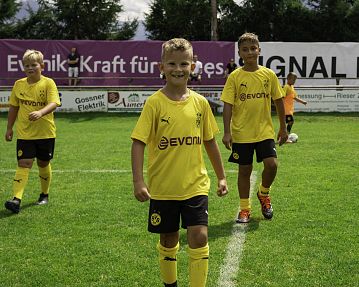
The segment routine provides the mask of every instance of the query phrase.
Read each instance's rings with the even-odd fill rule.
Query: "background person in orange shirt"
[[[296,101],[305,105],[307,104],[307,102],[297,97],[297,94],[294,87],[294,84],[297,78],[297,76],[294,72],[290,72],[287,76],[287,82],[285,86],[283,88],[285,96],[284,99],[285,116],[285,120],[287,125],[287,129],[288,135],[291,131],[292,127],[294,123],[294,101]]]

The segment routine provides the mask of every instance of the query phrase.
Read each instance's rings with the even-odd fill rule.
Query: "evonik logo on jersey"
[[[158,147],[160,150],[164,150],[170,146],[174,146],[191,145],[201,145],[202,141],[200,136],[193,136],[181,137],[177,137],[167,138],[163,136],[161,139],[159,144]]]
[[[269,94],[267,94],[263,92],[261,93],[257,93],[249,94],[243,93],[239,95],[239,97],[240,101],[244,101],[248,100],[264,98],[268,98],[270,97]]]
[[[39,102],[26,100],[20,99],[21,104],[29,106],[44,106],[46,105],[45,102]]]

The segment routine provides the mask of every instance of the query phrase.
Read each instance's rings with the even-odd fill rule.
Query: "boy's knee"
[[[278,164],[277,160],[274,158],[270,158],[272,159],[268,159],[263,161],[264,163],[264,168],[271,170],[277,170]]]
[[[252,172],[252,165],[241,165],[239,168],[239,176],[244,177],[250,177],[250,176]]]

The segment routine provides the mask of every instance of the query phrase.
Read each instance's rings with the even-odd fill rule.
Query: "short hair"
[[[291,77],[297,78],[297,74],[293,72],[289,72],[287,76],[287,79]]]
[[[29,50],[26,50],[23,56],[22,60],[23,62],[28,61],[35,61],[41,64],[45,63],[44,62],[44,58],[43,54],[39,51],[31,49],[27,49]]]
[[[238,42],[238,46],[239,48],[242,43],[247,41],[258,45],[259,47],[259,40],[257,35],[253,33],[246,32],[239,37]]]
[[[174,38],[170,40],[169,40],[162,44],[162,48],[161,59],[164,59],[165,55],[171,52],[176,51],[189,51],[191,55],[191,58],[193,58],[193,48],[191,43],[187,40],[183,38]]]

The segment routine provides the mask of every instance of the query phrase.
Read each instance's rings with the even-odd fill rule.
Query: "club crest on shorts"
[[[17,152],[18,157],[21,157],[23,155],[23,151],[22,150],[18,150],[18,154]]]
[[[237,160],[239,159],[239,154],[235,152],[233,154],[233,158]]]
[[[151,220],[151,224],[154,226],[158,226],[161,222],[161,216],[157,213],[152,213],[150,220]]]

